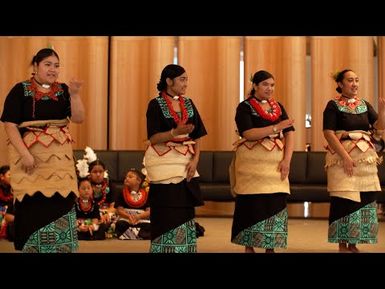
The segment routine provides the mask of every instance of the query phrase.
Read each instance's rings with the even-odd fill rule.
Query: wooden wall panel
[[[202,139],[202,150],[232,150],[232,144],[237,138],[235,120],[235,111],[239,101],[240,73],[240,37],[179,37],[179,64],[185,68],[189,78],[189,84],[186,95],[192,98],[198,109],[209,134]]]
[[[109,126],[110,132],[110,149],[117,150],[125,149],[128,150],[145,149],[144,142],[147,138],[146,121],[146,112],[148,103],[150,99],[158,95],[156,86],[160,78],[161,70],[168,64],[172,63],[173,59],[175,39],[174,37],[112,37],[111,47],[110,80],[110,122]]]
[[[378,64],[378,96],[381,97],[385,97],[385,37],[383,36],[382,36],[377,38],[377,54],[378,60],[377,58]]]

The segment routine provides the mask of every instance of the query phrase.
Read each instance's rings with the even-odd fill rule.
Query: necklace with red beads
[[[267,101],[272,109],[268,111],[265,111],[255,97],[253,97],[249,99],[250,106],[251,105],[261,118],[274,122],[275,121],[281,116],[282,112],[279,105],[273,98],[269,98]]]
[[[90,199],[79,199],[78,202],[80,211],[87,213],[88,212],[92,209],[92,198],[88,198]]]
[[[142,207],[146,203],[148,194],[145,189],[139,189],[139,191],[133,194],[134,191],[131,191],[126,185],[123,189],[123,196],[126,203],[128,205],[134,208],[138,208]]]
[[[187,110],[185,106],[185,102],[183,97],[179,97],[178,99],[180,104],[182,116],[182,118],[180,118],[178,114],[174,109],[172,105],[171,101],[168,96],[167,98],[167,94],[164,90],[161,94],[167,105],[169,111],[175,122],[176,123],[186,123],[186,122],[188,119],[188,114]]]

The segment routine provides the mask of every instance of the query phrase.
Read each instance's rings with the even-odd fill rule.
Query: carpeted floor
[[[277,249],[277,253],[332,253],[337,252],[337,245],[328,243],[327,236],[328,223],[327,219],[316,219],[289,218],[288,249]],[[230,243],[230,236],[232,220],[231,217],[199,217],[195,220],[205,228],[205,236],[198,238],[198,252],[203,253],[243,253],[244,247]],[[80,246],[79,253],[148,253],[150,241],[143,241],[110,239],[102,241],[80,241]],[[364,253],[385,253],[385,222],[381,220],[378,236],[378,243],[370,245],[366,244],[358,245],[358,248]],[[13,249],[13,244],[5,240],[0,240],[0,253],[7,253],[18,252]],[[263,253],[264,249],[256,249],[256,253]]]

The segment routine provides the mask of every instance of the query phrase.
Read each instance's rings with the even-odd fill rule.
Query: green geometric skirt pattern
[[[274,216],[267,219],[257,223],[250,227],[245,229],[238,234],[232,241],[233,243],[249,247],[255,247],[267,249],[280,248],[287,248],[288,219],[287,208],[286,208]]]
[[[34,232],[29,238],[23,247],[22,252],[27,253],[72,253],[78,251],[78,240],[77,236],[76,215],[75,206],[67,214]]]
[[[189,220],[189,221],[171,230],[156,238],[151,242],[150,253],[197,253],[196,238],[196,229],[194,220]]]
[[[328,242],[333,243],[338,243],[345,242],[351,244],[363,243],[368,244],[373,244],[377,243],[378,223],[378,219],[376,209],[376,202],[372,202],[364,207],[342,218],[337,220],[329,225],[328,232]]]

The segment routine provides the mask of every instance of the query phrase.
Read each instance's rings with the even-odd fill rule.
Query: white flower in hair
[[[93,150],[93,149],[87,146],[85,149],[86,154],[85,154],[83,158],[86,159],[87,159],[88,163],[90,163],[96,160],[97,160],[97,156]]]
[[[108,172],[107,168],[104,172],[104,178],[107,179],[108,179],[109,175],[108,176]]]
[[[79,173],[79,177],[83,178],[88,176],[89,174],[89,167],[88,163],[86,159],[80,159],[82,160],[77,160],[76,167],[77,168]]]

